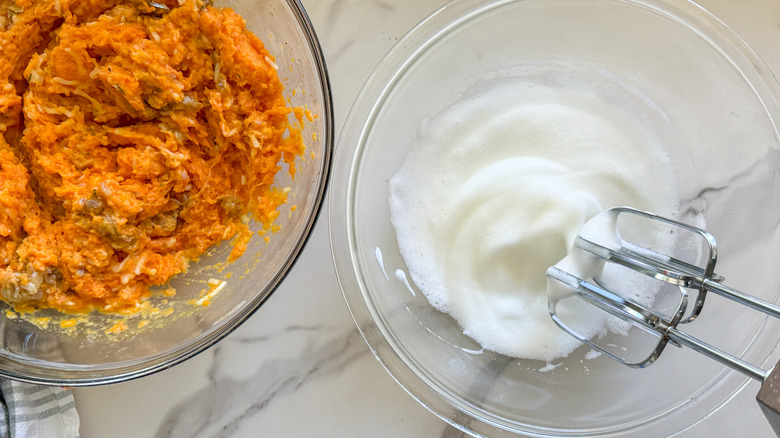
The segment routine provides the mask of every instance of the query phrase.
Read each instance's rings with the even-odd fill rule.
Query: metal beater
[[[668,343],[691,348],[762,383],[757,400],[776,433],[780,436],[780,366],[767,371],[746,362],[678,329],[678,325],[692,322],[701,313],[707,293],[711,292],[776,318],[780,318],[780,307],[721,284],[723,278],[714,272],[717,256],[717,245],[714,237],[702,229],[674,220],[628,207],[618,207],[604,211],[586,223],[576,238],[573,251],[591,260],[584,265],[597,266],[596,272],[572,272],[571,265],[554,266],[547,269],[547,276],[571,292],[567,295],[550,294],[548,303],[549,313],[557,325],[582,342],[625,365],[638,368],[646,367],[658,358]],[[641,330],[651,340],[639,358],[629,358],[619,350],[611,349],[593,339],[583,336],[578,328],[571,325],[561,310],[562,302],[571,298],[579,299]],[[613,265],[663,283],[675,293],[666,310],[662,312],[629,296],[616,286],[601,280],[601,269],[609,265]],[[670,237],[677,242],[675,248],[654,248],[655,243],[637,243],[634,239],[650,227],[668,243]],[[637,235],[629,239],[624,239],[624,233]],[[685,255],[672,257],[663,251]]]

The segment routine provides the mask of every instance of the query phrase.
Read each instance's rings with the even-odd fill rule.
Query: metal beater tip
[[[685,223],[628,207],[616,207],[600,213],[585,224],[575,242],[572,252],[581,251],[606,263],[613,263],[680,289],[680,305],[671,315],[663,316],[648,307],[623,297],[619,292],[605,288],[598,280],[599,272],[569,272],[558,265],[549,268],[545,275],[571,289],[571,294],[551,293],[548,297],[548,311],[557,325],[579,340],[623,364],[634,367],[646,367],[658,358],[668,342],[691,348],[756,380],[763,381],[768,373],[677,329],[678,324],[692,322],[701,312],[708,291],[780,319],[780,307],[721,284],[724,278],[714,273],[717,256],[717,245],[714,237],[704,230]],[[556,307],[566,298],[580,299],[657,337],[657,341],[646,356],[636,361],[628,361],[578,332],[561,319]],[[623,217],[631,217],[639,226],[639,233],[660,225],[676,232],[697,240],[693,246],[707,249],[695,262],[685,261],[652,248],[624,240],[620,225]],[[688,291],[695,292],[696,300],[688,301]],[[578,267],[567,263],[566,268]]]

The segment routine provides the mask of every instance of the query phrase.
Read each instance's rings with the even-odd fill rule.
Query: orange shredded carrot
[[[272,185],[284,162],[293,177],[296,159],[304,153],[301,129],[303,111],[286,105],[274,58],[234,11],[206,6],[198,0],[160,0],[154,3],[138,0],[0,0],[0,213],[0,296],[18,309],[54,308],[65,312],[121,312],[133,308],[149,296],[151,285],[163,285],[216,243],[235,238],[231,259],[241,256],[251,236],[246,219],[249,214],[271,231],[280,206],[287,201],[287,192]]]

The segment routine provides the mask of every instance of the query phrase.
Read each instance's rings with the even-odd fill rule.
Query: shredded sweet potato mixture
[[[301,136],[304,112],[286,105],[273,57],[233,10],[210,7],[197,0],[0,0],[0,294],[18,309],[54,308],[65,312],[129,312],[150,294],[149,286],[164,284],[213,245],[230,238],[236,243],[230,258],[241,256],[251,235],[248,226],[249,215],[270,228],[286,198],[285,190],[272,187],[274,177],[286,161],[291,175],[304,148]],[[292,124],[287,119],[292,113],[298,121]]]

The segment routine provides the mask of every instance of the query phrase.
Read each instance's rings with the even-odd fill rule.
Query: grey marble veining
[[[324,326],[307,326],[293,325],[283,330],[262,335],[242,335],[231,337],[224,345],[218,344],[209,351],[211,365],[208,371],[208,384],[196,393],[174,406],[169,410],[155,436],[161,437],[229,437],[241,428],[243,421],[252,416],[261,414],[264,408],[279,398],[296,392],[315,380],[329,378],[334,374],[342,373],[348,365],[360,357],[369,354],[356,328],[347,330],[334,330]],[[237,376],[225,369],[240,355],[233,352],[231,346],[244,351],[262,351],[265,343],[277,339],[294,344],[304,344],[297,356],[273,358],[263,361],[248,374]]]

